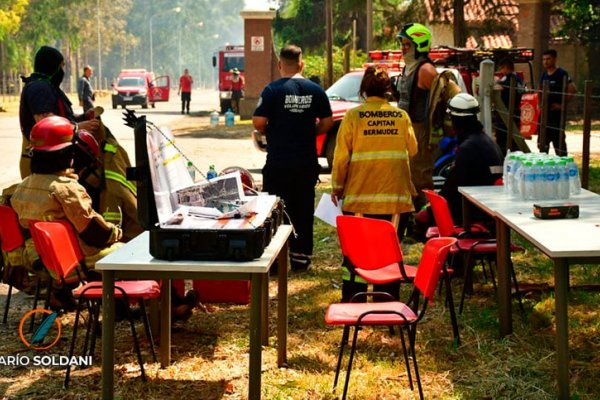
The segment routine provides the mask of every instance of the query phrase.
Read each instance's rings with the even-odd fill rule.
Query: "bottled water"
[[[533,186],[533,196],[532,200],[540,200],[545,198],[545,186],[546,184],[544,163],[542,159],[537,159],[532,166],[532,172],[535,176]]]
[[[192,161],[188,161],[187,164],[187,170],[189,174],[192,179],[193,182],[195,182],[195,168],[193,165]]]
[[[217,177],[217,173],[214,165],[210,165],[206,175],[207,179],[209,180],[214,178]]]
[[[210,115],[210,125],[213,127],[217,126],[219,123],[219,114],[217,111],[213,111]]]
[[[567,167],[567,162],[565,159],[561,159],[558,163],[557,168],[557,199],[568,199],[570,190],[569,181],[569,171]]]
[[[227,109],[229,110],[225,113],[225,125],[229,127],[232,126],[234,126],[235,120],[235,115],[231,109]]]
[[[558,172],[555,165],[555,161],[551,160],[548,160],[544,163],[545,167],[545,178],[546,182],[545,197],[546,200],[552,200],[558,198],[557,184],[557,174]]]
[[[523,200],[533,200],[535,197],[535,180],[536,178],[534,170],[532,161],[528,160],[527,159],[521,168],[521,191]]]
[[[512,184],[509,180],[509,175],[511,170],[512,164],[514,161],[514,157],[512,157],[510,150],[507,150],[507,153],[504,160],[503,165],[503,180],[504,184],[503,191],[506,193],[510,194],[512,191]]]
[[[581,184],[578,167],[574,160],[570,155],[567,159],[567,167],[569,175],[569,183],[570,189],[569,191],[571,195],[578,194],[581,192]]]
[[[513,155],[514,159],[512,165],[511,163],[511,168],[509,178],[511,189],[510,193],[513,197],[518,198],[522,198],[522,194],[520,185],[521,183],[520,169],[522,168],[522,158],[517,155]]]

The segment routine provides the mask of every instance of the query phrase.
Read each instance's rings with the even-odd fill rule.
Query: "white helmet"
[[[469,94],[465,93],[459,93],[452,98],[448,103],[447,112],[452,116],[464,117],[477,115],[480,111],[479,104],[475,97]]]

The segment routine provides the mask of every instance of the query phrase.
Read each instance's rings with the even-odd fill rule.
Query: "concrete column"
[[[273,43],[272,30],[272,21],[276,15],[274,10],[265,11],[243,10],[240,14],[244,20],[245,89],[245,98],[240,101],[240,116],[243,120],[251,118],[255,108],[261,92],[265,85],[278,78],[279,74],[277,68],[277,58]]]
[[[543,51],[547,50],[550,37],[550,10],[551,2],[548,0],[519,0],[519,13],[518,18],[519,26],[516,45],[520,47],[529,47],[534,49],[534,59],[533,64],[535,78],[532,80],[538,85],[542,70],[542,55]]]

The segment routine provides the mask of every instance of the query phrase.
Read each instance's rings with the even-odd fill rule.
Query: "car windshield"
[[[326,92],[330,100],[343,100],[347,101],[360,102],[359,92],[360,84],[362,80],[362,74],[352,74],[350,75],[346,75],[341,78],[337,81],[330,87],[326,91]]]
[[[118,86],[126,86],[141,87],[145,86],[144,83],[144,78],[138,77],[125,77],[118,80]]]

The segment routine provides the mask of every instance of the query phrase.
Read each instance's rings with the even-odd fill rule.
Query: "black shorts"
[[[181,100],[184,101],[191,101],[191,92],[181,92]]]

